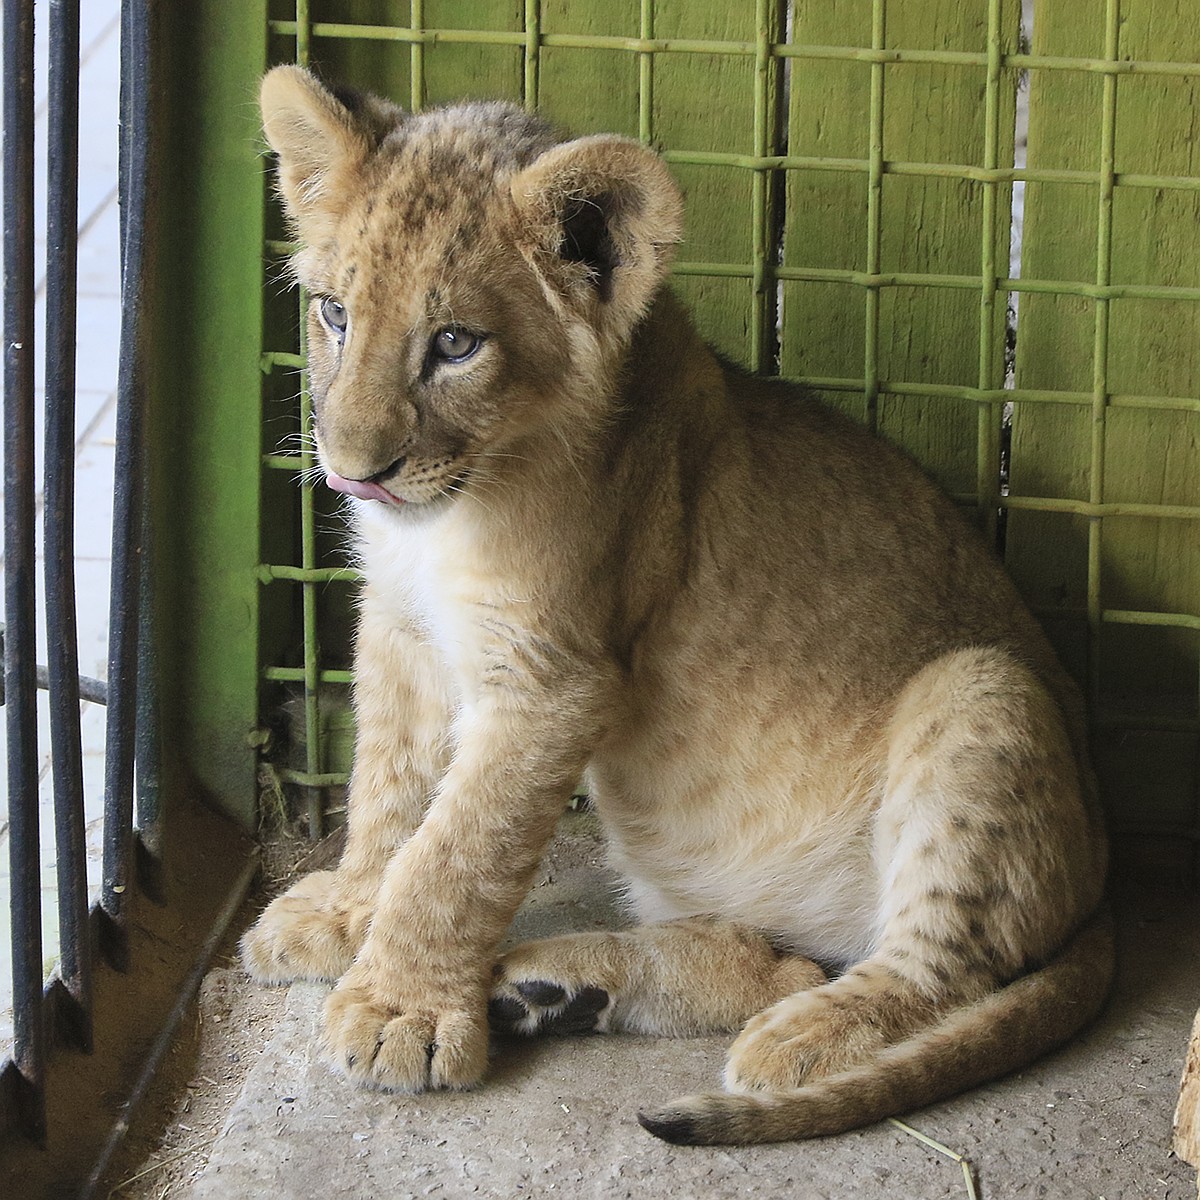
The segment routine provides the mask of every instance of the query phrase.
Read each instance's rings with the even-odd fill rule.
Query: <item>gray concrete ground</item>
[[[201,1172],[185,1194],[200,1200],[268,1196],[283,1200],[328,1196],[452,1197],[579,1196],[611,1198],[777,1196],[915,1200],[968,1196],[960,1166],[891,1124],[803,1144],[717,1149],[674,1148],[649,1137],[633,1119],[639,1106],[716,1085],[723,1059],[724,1039],[664,1040],[623,1037],[553,1039],[500,1047],[484,1087],[472,1093],[406,1097],[361,1091],[328,1071],[316,1048],[324,988],[299,984],[289,989],[282,1017],[234,1104]],[[1120,905],[1121,967],[1117,993],[1102,1019],[1079,1042],[1022,1073],[909,1117],[909,1123],[972,1161],[984,1200],[1021,1197],[1105,1200],[1189,1200],[1196,1195],[1195,1173],[1169,1155],[1172,1114],[1190,1023],[1200,996],[1200,898],[1141,893]],[[586,816],[570,816],[513,931],[518,938],[619,922],[594,826]]]

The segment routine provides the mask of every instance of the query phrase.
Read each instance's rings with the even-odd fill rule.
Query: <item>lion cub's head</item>
[[[609,135],[559,143],[543,121],[507,104],[471,104],[412,116],[380,99],[328,89],[299,67],[278,67],[264,77],[261,96],[265,133],[279,157],[279,190],[302,247],[293,259],[294,274],[309,291],[308,342],[319,449],[332,485],[356,495],[393,502],[428,503],[470,486],[471,476],[507,454],[534,452],[539,435],[577,436],[602,418],[608,385],[668,269],[671,246],[679,239],[682,202],[661,160],[637,143]]]

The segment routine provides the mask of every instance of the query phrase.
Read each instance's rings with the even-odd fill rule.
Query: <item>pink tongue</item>
[[[376,500],[395,505],[403,504],[405,502],[389,492],[379,484],[366,481],[349,480],[331,472],[326,474],[326,483],[333,490],[366,500]]]

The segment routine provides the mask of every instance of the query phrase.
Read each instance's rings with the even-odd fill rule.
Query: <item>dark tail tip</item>
[[[669,1143],[679,1145],[696,1145],[698,1130],[695,1120],[690,1116],[677,1110],[667,1109],[652,1113],[643,1111],[637,1113],[637,1119],[640,1125],[651,1134]]]

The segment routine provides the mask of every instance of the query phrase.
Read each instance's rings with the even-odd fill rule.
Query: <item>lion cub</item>
[[[403,1091],[473,1086],[485,1070],[489,1025],[526,1034],[557,1027],[679,1035],[735,1030],[722,1092],[674,1101],[639,1117],[653,1134],[678,1142],[754,1142],[832,1133],[921,1105],[1019,1066],[1064,1040],[1099,1009],[1111,974],[1111,934],[1099,907],[1106,852],[1078,697],[1006,576],[954,509],[905,457],[789,384],[748,377],[715,357],[663,285],[681,228],[681,195],[658,156],[635,142],[608,135],[563,142],[539,119],[506,104],[471,104],[412,116],[380,99],[327,89],[301,68],[280,66],[265,77],[260,100],[288,214],[302,243],[293,270],[310,295],[308,331],[319,452],[330,486],[348,495],[365,578],[356,651],[357,738],[346,853],[336,871],[314,873],[272,904],[242,942],[246,967],[257,980],[337,979],[324,1016],[330,1059],[355,1081]],[[640,927],[526,943],[497,960],[497,948],[583,769]]]

